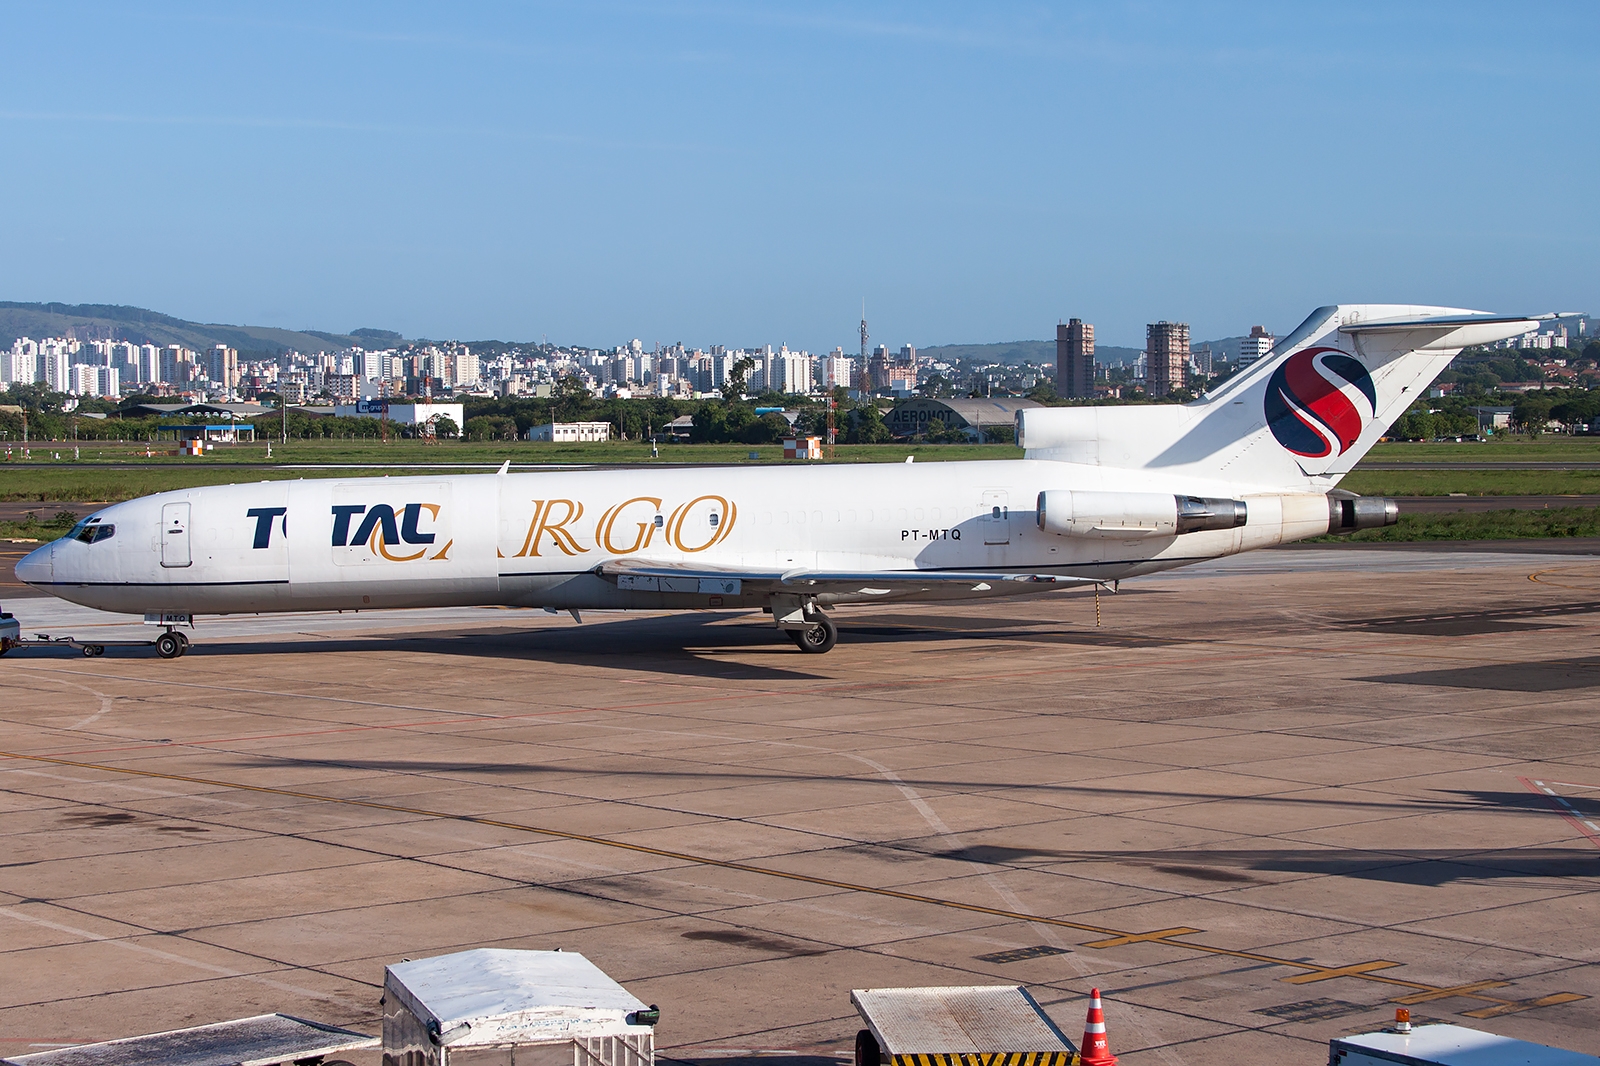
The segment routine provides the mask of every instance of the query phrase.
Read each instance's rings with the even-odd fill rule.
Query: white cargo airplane
[[[1103,584],[1309,536],[1393,524],[1395,503],[1346,493],[1335,486],[1462,348],[1523,334],[1550,316],[1508,317],[1452,308],[1399,305],[1340,305],[1319,308],[1264,358],[1200,400],[1183,405],[1089,406],[1026,410],[1017,417],[1024,460],[806,466],[685,467],[517,473],[301,480],[176,490],[106,507],[16,564],[19,580],[70,601],[168,625],[155,644],[162,657],[181,656],[188,642],[173,625],[206,614],[494,605],[570,610],[764,608],[804,652],[827,652],[837,633],[825,610],[844,604],[980,599]]]

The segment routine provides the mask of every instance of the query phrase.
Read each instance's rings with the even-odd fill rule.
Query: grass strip
[[[1380,529],[1364,530],[1349,536],[1326,536],[1310,539],[1306,543],[1467,541],[1536,538],[1590,537],[1600,536],[1600,507],[1568,507],[1530,510],[1506,509],[1478,512],[1402,514],[1398,524]]]

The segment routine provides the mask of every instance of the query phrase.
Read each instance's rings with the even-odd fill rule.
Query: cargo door
[[[982,526],[985,545],[1001,545],[1010,544],[1008,494],[1005,490],[985,490],[982,495],[980,525]]]
[[[164,504],[162,508],[162,566],[168,568],[190,567],[192,560],[190,538],[190,504],[186,502]]]

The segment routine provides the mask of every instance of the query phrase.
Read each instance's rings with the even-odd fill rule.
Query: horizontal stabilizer
[[[1530,329],[1536,327],[1538,322],[1552,320],[1563,316],[1553,313],[1537,315],[1500,315],[1476,314],[1351,322],[1339,327],[1339,332],[1348,334],[1365,333],[1398,332],[1422,328],[1450,328],[1469,325],[1483,325],[1527,322]]]

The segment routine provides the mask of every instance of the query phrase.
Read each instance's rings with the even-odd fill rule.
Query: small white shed
[[[660,1011],[636,998],[581,954],[558,951],[479,949],[388,966],[385,975],[383,1042],[385,1066],[653,1066],[653,1034]]]

